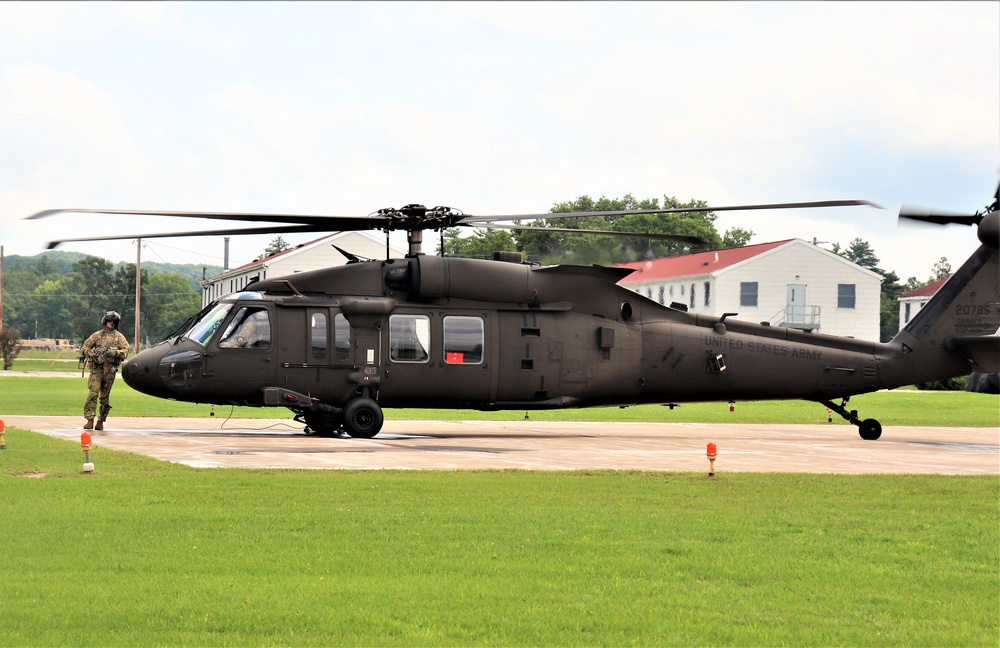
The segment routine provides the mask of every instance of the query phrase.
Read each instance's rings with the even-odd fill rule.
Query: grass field
[[[620,472],[375,472],[196,469],[102,448],[97,473],[83,476],[78,444],[19,430],[9,430],[9,449],[0,453],[0,500],[3,510],[0,646],[279,645],[684,645],[834,645],[997,646],[1000,641],[1000,481],[995,477],[733,474],[713,482],[695,474]]]
[[[735,412],[730,413],[726,403],[685,404],[672,410],[662,406],[533,411],[530,417],[540,420],[742,423],[826,423],[827,413],[825,406],[807,401],[738,402]],[[852,397],[848,407],[858,410],[863,418],[877,418],[885,426],[900,425],[1000,427],[1000,396],[965,392],[890,391]],[[82,415],[83,402],[87,394],[86,380],[77,374],[72,377],[11,376],[0,373],[0,415]],[[113,416],[159,416],[208,417],[211,406],[156,399],[134,391],[119,377],[112,391]],[[475,420],[506,420],[523,417],[523,411],[482,412],[473,410],[390,410],[385,411],[388,419]],[[291,414],[286,408],[262,408],[218,406],[215,415],[239,418],[291,418]],[[834,413],[834,421],[845,425],[849,424]]]

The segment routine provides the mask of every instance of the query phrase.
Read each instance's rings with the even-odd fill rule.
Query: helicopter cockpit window
[[[209,339],[229,312],[233,305],[232,303],[219,303],[209,311],[196,323],[192,327],[186,336],[189,339],[205,345]]]
[[[483,320],[479,317],[457,316],[444,317],[443,325],[444,349],[444,359],[447,364],[481,364],[483,360],[484,330]]]
[[[350,325],[346,317],[341,313],[337,313],[334,318],[334,325],[335,359],[340,360],[348,359],[350,354]]]
[[[220,339],[219,346],[223,348],[270,348],[271,334],[270,325],[267,310],[262,308],[241,307],[229,324]]]
[[[429,358],[428,351],[430,339],[430,325],[428,316],[399,314],[390,316],[389,321],[390,360],[397,362],[427,362]]]

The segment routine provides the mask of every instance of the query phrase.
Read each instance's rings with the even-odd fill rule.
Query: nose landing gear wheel
[[[356,398],[348,403],[344,410],[344,426],[346,431],[351,437],[360,438],[372,438],[376,436],[382,427],[384,419],[383,413],[377,402],[368,398]]]

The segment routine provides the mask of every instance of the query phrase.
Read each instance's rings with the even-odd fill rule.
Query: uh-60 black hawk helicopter
[[[363,217],[67,209],[39,212],[29,219],[69,212],[154,216],[186,216],[209,219],[282,223],[241,229],[145,234],[140,237],[376,230],[406,230],[410,249],[405,258],[368,261],[350,257],[346,265],[257,281],[208,305],[162,342],[135,355],[122,368],[123,379],[134,389],[157,397],[192,402],[289,408],[311,433],[371,438],[382,428],[384,407],[414,408],[539,409],[738,400],[805,399],[820,402],[857,426],[863,439],[878,439],[882,425],[845,408],[850,396],[929,380],[1000,370],[1000,338],[991,335],[1000,327],[1000,216],[996,201],[980,213],[964,215],[901,212],[901,216],[936,223],[975,224],[981,245],[895,338],[885,344],[804,331],[687,312],[682,305],[663,306],[616,284],[632,270],[612,267],[526,264],[522,260],[446,258],[421,254],[422,231],[467,226],[519,229],[527,226],[499,221],[599,215],[872,205],[854,200],[727,207],[476,217],[445,207],[388,208]],[[139,238],[132,235],[53,241],[50,248],[67,241]],[[604,232],[619,236],[691,239],[638,233]],[[755,350],[763,343],[779,351],[766,357]]]

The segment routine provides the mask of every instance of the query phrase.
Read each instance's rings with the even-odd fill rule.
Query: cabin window
[[[740,307],[758,307],[758,282],[740,282]]]
[[[855,284],[838,284],[838,308],[845,309],[854,309],[856,302],[856,288]]]
[[[219,346],[223,348],[269,348],[271,344],[271,329],[267,309],[256,307],[241,307],[230,322],[220,339]]]
[[[447,364],[481,364],[483,360],[484,336],[484,324],[482,319],[478,317],[456,316],[444,317],[443,325],[444,349],[444,359]]]
[[[709,308],[710,304],[710,292],[711,284],[707,280],[704,284],[704,306]]]
[[[334,331],[335,349],[334,358],[337,360],[344,360],[350,357],[350,325],[346,317],[341,313],[337,313],[334,318]]]
[[[429,358],[428,351],[430,344],[430,325],[428,316],[399,314],[389,316],[389,328],[390,360],[397,362],[427,362]]]
[[[327,350],[327,317],[326,313],[319,312],[311,313],[310,322],[310,334],[311,354],[313,359],[318,360],[322,360],[326,358]]]

